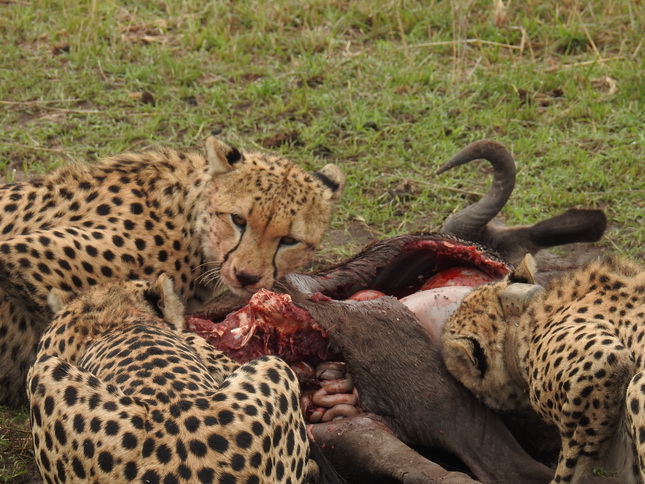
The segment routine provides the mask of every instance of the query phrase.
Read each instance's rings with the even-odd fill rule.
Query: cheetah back
[[[35,364],[28,374],[28,387],[36,462],[45,482],[122,482],[134,480],[149,482],[178,482],[180,478],[198,482],[221,482],[237,478],[244,482],[301,482],[309,471],[308,446],[300,404],[298,383],[291,369],[277,357],[263,357],[240,367],[201,338],[161,319],[152,305],[145,306],[151,298],[151,284],[131,282],[88,292],[64,308],[44,335]],[[97,319],[104,324],[96,330]]]

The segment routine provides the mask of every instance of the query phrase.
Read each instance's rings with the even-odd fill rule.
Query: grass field
[[[482,163],[437,177],[433,174],[438,165],[473,140],[488,137],[505,143],[514,153],[519,168],[517,189],[503,215],[509,224],[530,223],[573,207],[604,208],[612,224],[601,247],[636,257],[645,256],[645,135],[644,131],[645,13],[641,0],[590,1],[412,0],[145,1],[0,0],[0,31],[2,50],[0,69],[0,176],[9,181],[41,174],[71,160],[93,160],[100,156],[159,143],[175,146],[197,145],[211,132],[238,146],[276,150],[311,169],[334,161],[348,174],[348,189],[333,226],[348,233],[344,244],[326,244],[322,253],[331,258],[356,251],[348,227],[357,225],[381,236],[436,228],[450,212],[471,202],[487,190],[489,169]],[[21,416],[3,415],[0,424],[0,482],[26,468],[19,436]]]

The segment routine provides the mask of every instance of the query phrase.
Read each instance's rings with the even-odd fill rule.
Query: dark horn
[[[448,233],[470,240],[476,240],[488,222],[493,219],[505,205],[514,189],[516,173],[515,161],[505,146],[496,141],[484,139],[472,143],[444,164],[437,170],[438,175],[450,169],[478,159],[485,159],[490,162],[493,168],[493,181],[489,190],[481,200],[448,217],[441,228],[441,232]]]

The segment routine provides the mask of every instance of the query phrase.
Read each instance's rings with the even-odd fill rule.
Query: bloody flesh
[[[279,294],[261,288],[251,299],[246,306],[228,315],[223,321],[218,323],[196,317],[186,318],[188,328],[203,337],[234,360],[243,363],[264,355],[278,355],[288,363],[311,360],[315,361],[328,360],[335,356],[330,348],[327,333],[312,320],[308,312],[296,306],[288,294]]]
[[[422,239],[413,241],[403,246],[399,255],[380,271],[369,289],[374,289],[398,298],[402,298],[420,290],[427,281],[439,273],[457,267],[470,268],[476,271],[481,271],[481,278],[490,277],[490,280],[498,279],[509,272],[508,265],[489,256],[483,248],[457,241],[442,239]],[[465,285],[461,283],[452,285]]]
[[[465,286],[474,287],[494,281],[496,279],[478,270],[467,267],[456,267],[444,270],[428,279],[421,288],[421,290],[426,290],[443,287],[454,286]]]

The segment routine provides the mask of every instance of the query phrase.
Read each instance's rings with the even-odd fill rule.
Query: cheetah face
[[[513,390],[513,384],[506,368],[505,355],[505,343],[506,325],[498,295],[498,283],[488,286],[481,286],[466,297],[459,308],[445,325],[442,336],[442,351],[445,364],[450,373],[489,407],[499,410],[507,411],[519,408],[518,401],[519,393]]]
[[[333,207],[339,199],[344,185],[344,176],[335,165],[327,165],[319,172],[309,175],[292,163],[280,157],[257,153],[241,153],[218,142],[209,157],[218,157],[220,163],[229,166],[224,172],[215,173],[208,206],[209,222],[202,242],[204,253],[209,263],[218,265],[220,281],[238,295],[249,296],[261,288],[271,288],[277,279],[306,265],[311,259],[329,224]],[[218,156],[218,150],[226,154]]]
[[[519,315],[536,292],[534,284],[535,262],[531,256],[527,256],[518,267],[504,280],[496,283],[480,286],[468,295],[444,327],[442,335],[442,354],[447,368],[452,375],[471,391],[484,403],[491,408],[502,411],[513,411],[528,407],[529,403],[527,395],[512,377],[509,368],[509,358],[516,358],[518,340],[509,339],[509,317],[509,306],[518,306],[513,310]],[[533,288],[511,296],[508,290],[521,285]],[[520,301],[520,296],[526,297],[525,301]]]

